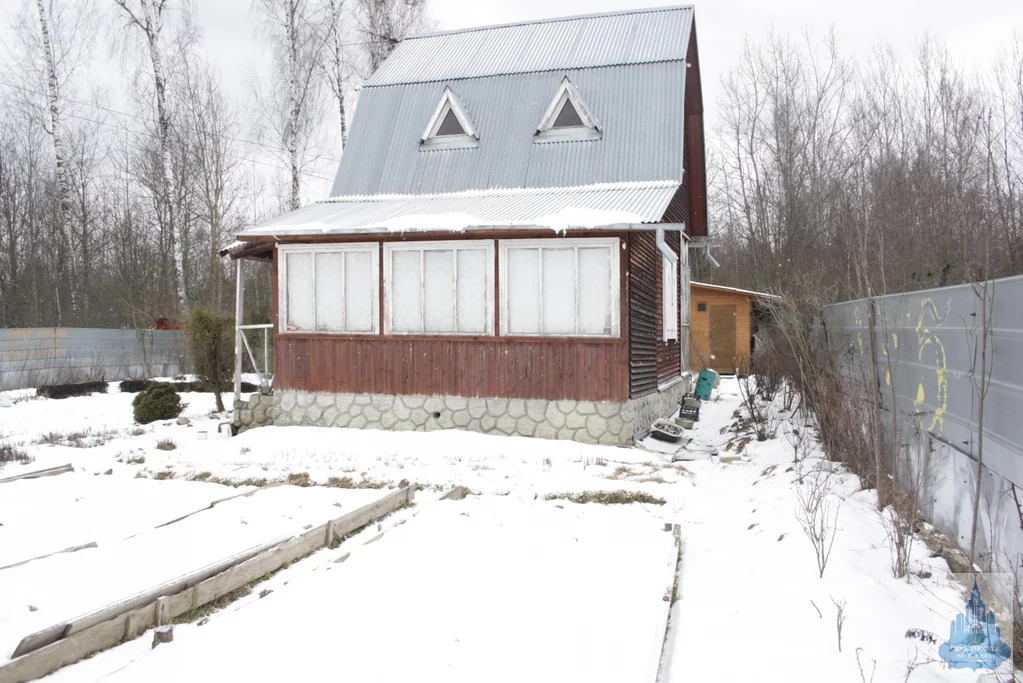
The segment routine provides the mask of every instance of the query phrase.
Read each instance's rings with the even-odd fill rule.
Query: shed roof
[[[730,287],[699,282],[691,281],[690,283],[691,287],[698,287],[737,294],[747,295],[752,298],[767,299],[780,299],[781,297],[777,295],[761,292]]]
[[[256,225],[244,231],[243,236],[267,236],[432,231],[460,231],[478,228],[503,227],[541,227],[556,230],[601,228],[659,221],[678,186],[675,182],[631,183],[559,188],[536,188],[472,191],[445,194],[348,196],[316,203]]]
[[[575,16],[425,34],[406,39],[365,84],[370,87],[512,74],[685,60],[693,15],[693,6],[687,5]]]

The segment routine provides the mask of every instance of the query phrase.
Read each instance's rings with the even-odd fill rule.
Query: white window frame
[[[620,240],[616,237],[608,238],[573,238],[517,239],[501,240],[499,268],[500,280],[500,294],[501,336],[524,337],[599,338],[604,339],[621,337],[620,313],[621,309],[620,288]],[[580,297],[578,271],[578,249],[582,247],[607,247],[610,253],[609,257],[611,285],[610,294],[611,330],[610,334],[566,333],[551,333],[542,331],[535,333],[507,332],[505,328],[508,317],[508,254],[509,250],[517,248],[560,249],[575,248],[576,277],[575,284],[576,319],[575,323],[578,330],[578,309]],[[541,253],[538,262],[540,325],[543,326],[543,259]]]
[[[597,140],[602,138],[602,129],[597,120],[583,100],[579,92],[566,75],[539,123],[534,138],[534,143]],[[554,124],[566,103],[570,102],[579,115],[583,125],[579,126],[562,128],[555,128]]]
[[[363,336],[379,334],[379,243],[372,242],[337,244],[281,244],[277,246],[279,258],[278,275],[279,333],[284,334],[312,334],[341,336],[346,335],[358,335]],[[315,316],[316,304],[315,300],[316,290],[316,254],[325,253],[339,253],[343,254],[351,252],[367,252],[371,254],[372,300],[372,329],[368,331],[326,330],[313,329],[309,330],[288,330],[288,254],[312,253],[313,310]],[[344,282],[345,259],[342,259],[342,282]],[[342,300],[345,292],[341,292]]]
[[[462,149],[479,147],[479,134],[460,99],[447,85],[439,102],[421,137],[420,144],[420,150]],[[453,112],[464,132],[462,135],[449,135],[439,136],[437,133],[449,112]]]
[[[407,336],[493,336],[494,329],[494,240],[455,240],[453,241],[437,241],[384,243],[384,327],[386,335]],[[437,332],[425,330],[425,309],[426,305],[425,282],[425,251],[454,251],[453,263],[454,273],[451,303],[454,308],[454,316],[456,327],[458,326],[457,308],[458,266],[457,252],[461,250],[478,250],[482,248],[486,251],[487,266],[485,270],[486,276],[486,328],[484,332],[474,331],[461,332],[455,331]],[[420,297],[421,305],[420,316],[422,329],[418,331],[394,331],[393,326],[392,284],[393,254],[399,251],[420,251]]]
[[[661,253],[662,270],[662,341],[679,341],[679,281],[678,272],[679,268],[678,259],[673,260]]]

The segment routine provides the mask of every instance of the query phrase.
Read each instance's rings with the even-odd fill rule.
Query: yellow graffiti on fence
[[[930,328],[925,326],[925,314],[930,311],[932,323],[941,323],[947,316],[951,307],[951,299],[947,302],[945,315],[939,315],[937,307],[931,298],[926,298],[922,300],[915,330],[919,346],[918,359],[923,362],[925,351],[929,346],[933,346],[936,381],[935,407],[930,426],[928,431],[942,431],[944,426],[944,415],[947,409],[948,397],[947,393],[946,362],[945,350],[943,344],[937,335],[932,332]],[[919,384],[915,405],[918,411],[925,400],[926,395],[924,384]]]

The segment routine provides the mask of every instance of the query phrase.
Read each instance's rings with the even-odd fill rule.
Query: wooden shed
[[[754,336],[757,330],[758,310],[763,301],[777,297],[771,294],[691,281],[690,299],[691,315],[690,360],[693,370],[709,368],[723,374],[731,374],[748,362],[754,347]]]

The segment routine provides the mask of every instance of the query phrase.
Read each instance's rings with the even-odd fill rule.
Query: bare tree
[[[402,39],[425,26],[425,0],[358,0],[361,17],[360,30],[366,41],[365,50],[368,60],[370,72],[375,71]]]
[[[347,111],[346,104],[349,98],[350,84],[354,71],[354,60],[348,49],[350,44],[345,35],[345,0],[326,0],[326,15],[323,29],[325,33],[325,58],[322,64],[325,79],[338,105],[341,145],[342,152],[347,142]]]
[[[186,279],[184,269],[184,247],[179,225],[174,210],[175,181],[171,145],[171,115],[168,104],[168,81],[163,62],[163,49],[161,44],[164,28],[164,15],[168,7],[167,0],[113,0],[124,12],[128,20],[128,25],[138,30],[144,38],[152,68],[157,120],[157,131],[161,161],[165,217],[170,229],[171,243],[169,247],[173,255],[175,290],[179,312],[187,311]]]
[[[285,154],[290,176],[289,209],[294,210],[301,206],[301,180],[304,163],[304,150],[315,124],[313,109],[317,98],[319,81],[316,77],[326,41],[322,28],[325,9],[311,0],[259,0],[258,6],[264,20],[264,31],[274,51],[272,91],[269,97],[259,96],[263,103],[265,116]]]
[[[72,314],[77,307],[77,287],[75,283],[78,274],[76,249],[71,229],[71,214],[72,192],[68,175],[68,153],[65,142],[65,132],[61,115],[61,103],[56,68],[50,36],[50,22],[43,0],[36,0],[40,33],[40,43],[45,71],[48,110],[50,126],[49,131],[52,139],[56,160],[56,173],[59,201],[59,217],[61,232],[67,247],[69,277],[73,283],[70,289]]]

